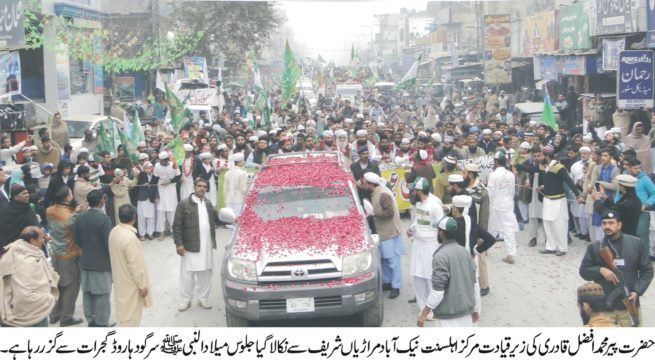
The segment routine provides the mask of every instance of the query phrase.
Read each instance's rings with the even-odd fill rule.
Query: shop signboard
[[[584,4],[580,3],[575,3],[568,6],[563,7],[560,9],[559,20],[559,41],[560,49],[568,50],[579,49],[588,49],[590,46],[589,21],[589,16],[585,9]]]
[[[559,50],[559,33],[557,29],[558,25],[557,20],[558,10],[547,11],[525,18],[522,25],[523,30],[522,39],[523,39],[522,50],[524,56],[529,57],[539,53],[547,53]]]
[[[617,73],[617,104],[619,108],[626,109],[653,108],[653,99],[654,95],[653,88],[655,86],[653,74],[653,60],[654,58],[652,50],[626,50],[619,53],[619,61]]]
[[[541,79],[549,81],[558,81],[559,73],[560,69],[559,68],[558,58],[555,56],[541,56],[541,67],[542,75]]]
[[[606,35],[627,33],[636,32],[636,25],[633,18],[632,9],[632,0],[596,0],[596,31],[595,35]]]
[[[616,70],[618,66],[618,57],[619,53],[625,49],[625,38],[621,38],[617,39],[603,39],[603,70],[606,71]]]
[[[6,49],[9,48],[18,48],[24,45],[25,41],[24,18],[24,12],[23,5],[21,0],[0,0],[0,48]]]
[[[650,49],[655,47],[655,0],[647,0],[647,45]]]
[[[484,58],[484,73],[485,83],[490,84],[506,84],[512,82],[512,73],[511,60],[512,56],[511,49],[511,40],[510,15],[506,14],[500,15],[486,15],[484,18],[484,29],[485,33],[484,40],[485,45]]]
[[[562,75],[587,75],[586,66],[586,57],[584,56],[570,55],[561,57],[560,67]]]

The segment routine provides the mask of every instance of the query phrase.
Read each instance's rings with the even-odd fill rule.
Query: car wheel
[[[383,322],[384,315],[383,298],[382,293],[378,288],[377,296],[374,305],[363,311],[361,315],[361,320],[362,326],[367,327],[380,327]]]
[[[250,322],[246,319],[242,318],[229,312],[226,312],[226,316],[227,324],[228,327],[247,327],[249,323]]]

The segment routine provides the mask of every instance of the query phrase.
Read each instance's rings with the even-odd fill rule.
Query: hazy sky
[[[278,2],[286,12],[289,23],[293,29],[295,40],[304,43],[309,56],[314,57],[320,53],[326,60],[334,59],[338,63],[343,63],[349,60],[352,43],[368,43],[373,40],[378,22],[374,15],[393,13],[399,13],[400,8],[416,9],[420,11],[426,9],[427,0],[410,0],[314,1],[297,1],[283,0]]]

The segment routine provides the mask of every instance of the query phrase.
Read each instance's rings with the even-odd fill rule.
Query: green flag
[[[180,137],[178,134],[171,142],[169,142],[165,147],[173,150],[173,154],[176,164],[179,165],[183,163],[185,156],[184,145],[183,141]]]
[[[138,111],[135,111],[134,119],[131,126],[130,139],[134,144],[137,144],[142,141],[145,141],[145,137],[143,129],[140,123],[139,114],[138,116]]]
[[[168,106],[171,113],[171,120],[170,120],[174,133],[178,133],[180,129],[184,126],[185,118],[190,117],[190,113],[188,109],[185,108],[184,101],[181,101],[170,89],[166,83],[165,86],[165,95]]]
[[[558,131],[558,127],[553,111],[548,91],[546,88],[544,91],[544,107],[541,116],[541,122],[551,127],[554,131]]]
[[[101,121],[99,126],[97,130],[97,152],[99,153],[105,151],[112,152],[115,150],[113,146],[113,139],[111,135],[110,131],[106,125],[106,123],[111,124],[111,119],[106,119],[108,120]]]
[[[125,154],[133,163],[137,163],[139,159],[139,155],[136,149],[136,144],[131,141],[128,137],[126,133],[123,129],[118,129],[119,137],[123,146],[123,150]]]
[[[288,103],[297,90],[296,86],[301,74],[300,68],[294,57],[293,53],[288,43],[286,41],[284,56],[284,66],[282,82],[281,86],[282,92],[281,106],[282,108],[286,107]]]
[[[418,73],[418,70],[421,58],[421,54],[419,56],[412,66],[410,68],[407,73],[396,86],[396,89],[405,90],[409,89],[415,86]]]

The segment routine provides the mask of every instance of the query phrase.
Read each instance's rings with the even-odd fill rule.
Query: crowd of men
[[[166,105],[162,99],[155,104],[159,114],[145,126],[145,140],[137,144],[138,162],[133,162],[121,144],[114,151],[100,151],[96,134],[87,129],[81,148],[72,149],[62,116],[55,117],[50,131],[43,127],[29,141],[12,144],[9,134],[2,134],[2,162],[9,175],[0,170],[0,245],[8,252],[33,252],[48,240],[54,272],[43,272],[44,278],[32,279],[42,285],[43,299],[14,298],[6,301],[26,301],[31,315],[38,309],[40,316],[18,321],[22,315],[1,313],[4,326],[42,325],[47,317],[64,327],[82,322],[73,316],[75,299],[82,288],[85,317],[90,326],[109,326],[110,293],[113,279],[117,320],[124,325],[138,325],[143,307],[151,305],[148,276],[138,242],[172,236],[182,263],[179,311],[189,309],[196,282],[197,298],[202,308],[209,309],[218,208],[225,206],[240,214],[248,186],[248,174],[265,165],[271,154],[312,151],[338,151],[349,161],[362,199],[370,203],[371,227],[380,237],[385,289],[396,299],[402,286],[401,255],[405,254],[402,235],[412,237],[411,267],[420,324],[434,315],[443,326],[471,325],[479,320],[481,297],[490,293],[485,253],[496,241],[504,242],[504,262],[511,266],[518,261],[517,232],[529,231],[528,247],[543,244],[542,255],[566,256],[572,236],[591,242],[580,270],[582,278],[601,284],[605,294],[624,281],[636,306],[651,280],[655,246],[655,219],[651,221],[655,192],[651,151],[655,118],[646,110],[632,111],[614,110],[601,96],[593,100],[584,116],[573,89],[555,99],[561,117],[558,130],[519,114],[513,107],[519,101],[540,101],[539,92],[522,88],[515,96],[484,86],[480,91],[437,96],[428,89],[407,92],[367,90],[353,101],[321,95],[316,109],[301,101],[282,106],[279,92],[273,96],[275,111],[267,122],[259,110],[243,106],[243,95],[224,96],[225,104],[212,118],[203,111],[176,135],[166,120]],[[379,171],[382,165],[405,167],[413,205],[409,230],[401,231],[399,210]],[[617,281],[617,275],[594,252],[599,245],[611,248],[625,280]],[[603,313],[625,327],[625,304],[617,298]],[[184,141],[184,160],[177,162],[168,145],[179,134]],[[486,156],[493,158],[493,171],[482,179],[482,169],[473,159]],[[580,308],[598,312],[598,304],[592,301]]]

